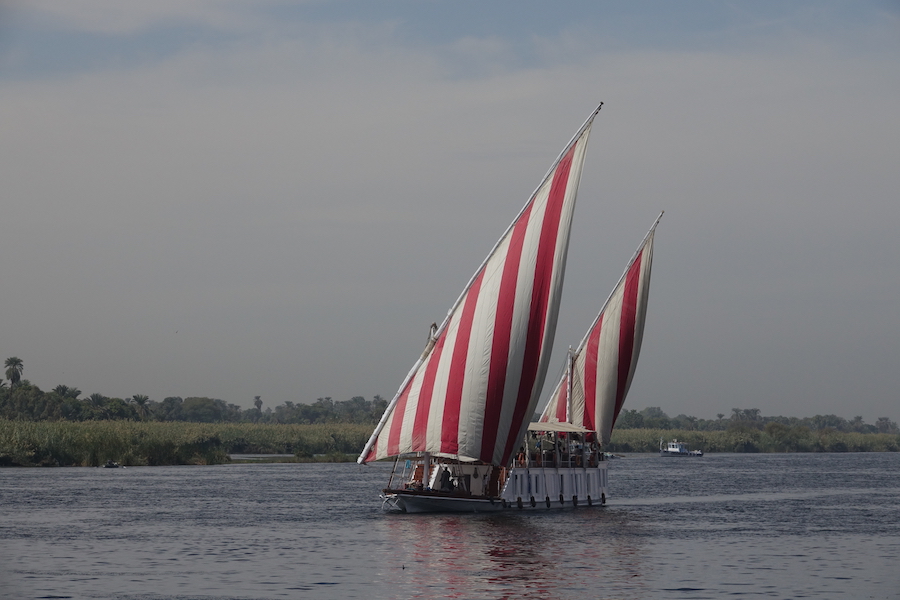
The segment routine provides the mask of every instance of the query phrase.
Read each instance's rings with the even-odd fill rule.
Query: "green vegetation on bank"
[[[125,465],[216,464],[228,461],[228,454],[294,454],[297,460],[354,460],[388,403],[377,394],[371,401],[359,396],[343,402],[321,397],[311,404],[288,402],[264,410],[260,396],[254,397],[253,408],[246,409],[209,397],[170,397],[158,402],[138,393],[129,399],[112,398],[96,393],[82,399],[80,389],[60,385],[46,393],[22,377],[24,362],[16,356],[5,361],[7,383],[0,378],[0,465],[97,466],[109,460]],[[886,416],[869,425],[859,416],[849,420],[831,414],[803,418],[760,415],[759,409],[732,409],[732,414],[707,420],[681,414],[671,418],[657,406],[640,410],[625,410],[619,415],[608,452],[657,452],[660,438],[677,438],[704,452],[809,452],[900,451],[900,428]]]
[[[141,421],[215,423],[318,424],[351,423],[376,424],[384,411],[388,402],[376,394],[371,401],[357,396],[345,401],[335,401],[330,397],[319,398],[310,403],[287,401],[280,405],[263,409],[263,401],[259,395],[252,400],[253,408],[246,408],[214,398],[172,396],[157,402],[143,394],[135,394],[129,398],[108,397],[100,393],[93,393],[83,398],[81,389],[60,384],[50,391],[44,391],[23,377],[24,365],[22,359],[14,356],[5,360],[7,382],[0,378],[0,419],[35,421]]]
[[[375,425],[387,406],[387,401],[377,394],[370,400],[357,396],[345,401],[334,401],[331,397],[319,398],[310,403],[287,401],[280,405],[263,409],[263,400],[257,395],[253,400],[253,408],[244,408],[218,399],[206,397],[168,397],[159,402],[140,393],[128,398],[108,397],[96,392],[82,399],[80,389],[58,384],[52,391],[46,392],[21,377],[25,368],[22,359],[14,356],[5,360],[8,383],[0,378],[0,419],[35,421],[101,421],[110,420],[211,423],[318,424],[353,423]],[[873,424],[865,423],[860,415],[849,420],[835,415],[818,415],[803,418],[761,415],[759,409],[733,408],[730,417],[721,412],[716,419],[703,419],[683,414],[671,418],[658,407],[649,407],[642,410],[623,410],[617,421],[615,429],[648,429],[702,431],[725,431],[738,427],[761,430],[772,422],[791,428],[805,428],[815,431],[833,429],[840,432],[900,434],[896,423],[887,417],[881,417]]]
[[[259,397],[254,398],[255,407],[246,409],[219,399],[204,397],[168,397],[160,402],[152,401],[145,395],[138,394],[126,399],[108,397],[95,393],[83,399],[79,398],[80,390],[61,385],[46,393],[26,379],[14,386],[5,388],[0,381],[0,418],[33,421],[139,421],[217,423],[221,422],[274,424],[377,423],[388,403],[377,394],[372,400],[356,397],[344,401],[333,401],[330,397],[320,398],[310,404],[288,401],[274,408],[261,409],[262,403]]]
[[[168,423],[115,421],[61,422],[35,422],[0,420],[0,466],[98,466],[112,460],[124,466],[198,464],[220,464],[228,461],[228,454],[294,454],[298,460],[337,462],[355,459],[371,431],[371,426],[362,424],[302,425]]]
[[[340,462],[356,459],[372,429],[369,424],[229,424],[136,422],[132,421],[38,422],[0,420],[0,466],[100,466],[110,459],[124,466],[196,464],[220,464],[228,461],[228,454],[293,454],[298,461]],[[608,451],[630,453],[657,452],[660,439],[678,438],[692,448],[707,452],[900,452],[900,435],[871,433],[841,432],[831,429],[815,431],[806,428],[790,429],[772,422],[762,430],[737,428],[727,431],[700,431],[645,429],[626,429],[614,431]]]
[[[634,410],[623,410],[616,423],[616,429],[649,429],[699,431],[724,431],[740,429],[762,430],[772,422],[790,429],[805,428],[813,431],[832,430],[848,433],[871,433],[900,434],[897,423],[886,417],[880,417],[874,425],[866,423],[860,415],[848,420],[836,415],[818,415],[803,418],[776,416],[762,416],[759,409],[747,409],[733,408],[730,417],[720,412],[715,419],[700,419],[682,414],[675,417],[670,417],[658,407],[649,407],[640,411]]]
[[[805,418],[761,416],[759,409],[733,409],[729,419],[720,413],[715,420],[705,420],[683,415],[671,418],[658,407],[648,407],[641,411],[625,410],[620,415],[607,450],[613,452],[654,452],[658,450],[660,439],[669,440],[675,438],[686,443],[689,448],[712,452],[900,452],[900,429],[895,422],[886,417],[879,418],[875,425],[866,424],[860,416],[850,420],[833,415],[817,415]]]

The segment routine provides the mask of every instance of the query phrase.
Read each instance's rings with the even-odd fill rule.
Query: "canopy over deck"
[[[589,433],[591,430],[575,424],[563,422],[531,422],[528,427],[528,431],[558,432]]]

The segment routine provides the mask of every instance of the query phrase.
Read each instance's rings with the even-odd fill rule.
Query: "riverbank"
[[[247,462],[349,462],[355,459],[371,432],[372,426],[367,424],[285,424],[87,421],[83,422],[49,421],[35,422],[0,420],[0,466],[99,466],[111,460],[123,466],[207,464],[233,462],[228,455],[241,454],[274,455]],[[606,451],[624,453],[657,452],[660,438],[667,440],[675,438],[686,443],[689,448],[712,452],[900,452],[900,436],[892,434],[845,433],[832,430],[811,431],[805,428],[782,428],[768,427],[764,430],[716,431],[709,432],[649,429],[625,429],[615,431]]]
[[[0,420],[0,466],[99,466],[111,460],[123,466],[204,464],[208,465],[229,462],[229,454],[291,454],[296,462],[342,462],[354,459],[371,432],[372,426],[357,424],[328,424],[298,425],[235,423],[137,422],[133,421],[33,422]]]

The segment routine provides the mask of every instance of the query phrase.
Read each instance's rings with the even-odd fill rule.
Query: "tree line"
[[[314,424],[376,424],[387,406],[387,400],[376,394],[370,401],[360,396],[338,402],[329,397],[319,398],[311,403],[287,401],[280,405],[263,409],[263,402],[259,395],[254,397],[253,408],[245,408],[212,397],[168,397],[158,402],[140,393],[128,398],[107,397],[96,392],[84,397],[78,388],[60,385],[46,392],[22,377],[24,369],[23,360],[14,356],[5,360],[7,382],[0,378],[0,419],[32,421],[93,421],[108,420],[215,423]],[[732,409],[732,415],[718,414],[716,419],[703,419],[682,414],[671,418],[659,407],[649,407],[642,410],[623,410],[616,423],[616,430],[642,429],[697,431],[720,431],[781,429],[818,431],[831,430],[847,433],[869,433],[900,434],[897,423],[886,417],[881,417],[873,424],[865,423],[861,415],[848,419],[833,415],[818,415],[807,417],[762,416],[759,409]]]
[[[44,391],[26,379],[22,379],[24,361],[14,356],[5,360],[7,381],[0,378],[0,419],[32,421],[98,421],[105,420],[217,423],[308,424],[354,423],[359,424],[376,424],[387,406],[387,401],[377,395],[370,400],[357,396],[345,401],[336,401],[329,397],[319,398],[311,404],[290,402],[263,409],[263,402],[260,396],[254,397],[253,408],[246,408],[214,398],[204,397],[168,397],[160,401],[151,400],[147,395],[136,394],[129,398],[108,397],[98,392],[82,397],[82,391],[75,387],[60,385],[49,391]]]
[[[671,418],[659,407],[649,407],[640,411],[634,410],[623,410],[616,422],[616,430],[637,429],[676,430],[705,432],[722,431],[749,430],[765,431],[800,430],[820,431],[831,430],[846,433],[865,433],[900,434],[897,423],[886,417],[881,417],[873,424],[866,423],[861,416],[856,416],[849,420],[832,414],[800,418],[777,416],[762,416],[759,409],[732,409],[732,414],[728,417],[723,413],[719,413],[716,419],[700,419],[682,414]]]

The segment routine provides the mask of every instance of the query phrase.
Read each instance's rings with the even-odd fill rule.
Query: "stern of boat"
[[[597,465],[586,467],[516,467],[511,470],[501,495],[504,504],[513,508],[556,508],[603,505],[606,501],[608,476],[607,461],[599,461]]]

